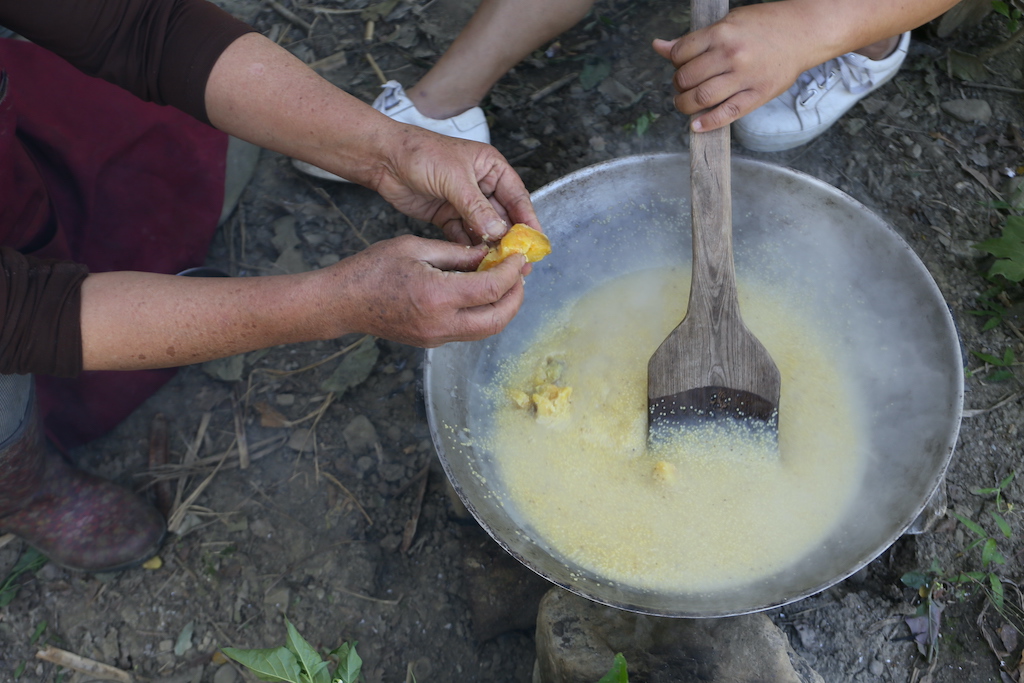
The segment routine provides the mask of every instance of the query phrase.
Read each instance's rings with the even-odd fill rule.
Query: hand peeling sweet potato
[[[549,238],[541,232],[521,223],[517,223],[510,228],[497,245],[492,246],[478,267],[478,271],[487,270],[499,264],[509,256],[516,253],[525,255],[528,262],[538,262],[551,252]]]

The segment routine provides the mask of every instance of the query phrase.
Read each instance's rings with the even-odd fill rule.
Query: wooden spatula
[[[688,308],[684,319],[655,352],[648,365],[649,435],[653,440],[676,428],[722,420],[740,420],[777,438],[777,420],[780,390],[780,374],[769,353],[742,322],[737,296],[732,246],[730,131],[728,126],[711,132],[690,133],[692,235],[693,239],[692,277]],[[728,0],[692,0],[691,30],[703,28],[726,16]]]

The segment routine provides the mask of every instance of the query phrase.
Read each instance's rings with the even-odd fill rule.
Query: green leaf
[[[302,683],[300,668],[295,655],[284,646],[278,648],[241,650],[233,648],[222,648],[223,653],[247,667],[261,680],[273,682],[294,683]]]
[[[930,582],[928,576],[921,572],[912,571],[904,574],[901,578],[901,582],[908,587],[914,589],[919,589],[925,586]]]
[[[986,252],[998,258],[989,271],[989,275],[1001,275],[1014,282],[1024,281],[1024,216],[1009,216],[1005,223],[1002,236],[990,239],[974,245],[976,249]]]
[[[974,582],[980,582],[985,578],[986,574],[985,572],[977,571],[970,571],[958,575],[954,581],[955,582],[960,584]]]
[[[953,512],[953,515],[972,532],[981,537],[987,537],[987,533],[985,531],[979,524],[967,518],[956,512]]]
[[[975,356],[987,363],[994,366],[1002,366],[1004,361],[1000,358],[992,355],[979,352],[971,350],[970,353]]]
[[[986,568],[993,563],[1002,565],[1005,564],[1005,559],[998,550],[996,540],[990,537],[985,543],[982,550],[982,567]]]
[[[286,646],[288,650],[294,654],[302,671],[312,683],[330,683],[330,676],[327,670],[328,663],[324,662],[315,649],[306,641],[288,619],[285,620],[287,631]]]
[[[340,398],[348,389],[361,385],[370,375],[379,357],[379,350],[374,337],[368,336],[354,349],[344,357],[330,377],[323,381],[320,385],[321,391],[336,392]]]
[[[34,645],[41,636],[48,626],[48,622],[44,619],[35,629],[29,643],[30,645]]]
[[[1002,316],[993,316],[982,326],[982,331],[987,331],[993,329],[1002,323]]]
[[[1006,369],[1000,369],[1002,370],[995,371],[986,376],[985,380],[992,382],[999,382],[1008,380],[1014,377],[1013,371]]]
[[[35,572],[47,563],[47,558],[34,548],[30,548],[21,555],[9,574],[0,586],[0,608],[9,605],[17,595],[21,585],[16,583],[18,578],[24,574]]]
[[[644,135],[652,123],[660,117],[659,114],[652,112],[646,112],[638,117],[635,123],[635,131],[638,137]]]
[[[614,658],[612,667],[597,683],[628,683],[627,663],[622,653],[617,653]]]
[[[1009,474],[999,483],[998,487],[1000,490],[1005,489],[1014,478],[1016,474],[1015,470]]]
[[[982,82],[988,79],[988,71],[984,64],[977,56],[954,49],[950,49],[947,53],[947,73],[952,77],[966,81]]]
[[[995,573],[990,573],[988,576],[991,589],[991,595],[993,604],[997,611],[1002,614],[1005,600],[1004,589],[1000,578]]]
[[[336,681],[340,681],[340,683],[356,683],[361,671],[362,661],[356,651],[357,640],[350,643],[344,643],[331,653],[339,658],[339,664],[335,673]]]
[[[176,656],[181,656],[192,647],[192,640],[194,629],[194,622],[190,621],[184,626],[179,634],[174,647],[174,652]]]
[[[592,90],[611,74],[611,65],[609,60],[603,60],[588,61],[584,66],[580,74],[579,79],[581,87],[585,90]]]
[[[1012,535],[1012,530],[1009,524],[1002,515],[994,511],[990,511],[990,514],[996,523],[999,529],[1006,538],[1010,538]]]

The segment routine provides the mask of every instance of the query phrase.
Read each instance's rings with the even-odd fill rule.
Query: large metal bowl
[[[554,583],[597,602],[634,611],[664,616],[711,617],[734,615],[775,607],[816,593],[840,581],[874,559],[907,530],[941,482],[955,446],[962,410],[963,377],[958,339],[948,308],[929,273],[907,244],[880,217],[837,189],[796,171],[746,159],[733,160],[734,249],[738,273],[755,266],[782,286],[795,287],[811,297],[814,310],[834,330],[867,414],[868,463],[854,503],[825,541],[785,570],[747,586],[713,592],[670,594],[647,591],[609,582],[567,562],[527,527],[509,500],[490,454],[478,445],[491,427],[491,403],[483,389],[495,374],[499,360],[521,352],[549,313],[608,278],[656,266],[690,263],[688,156],[672,154],[626,157],[583,169],[537,190],[532,200],[555,251],[529,275],[523,309],[503,333],[482,342],[450,344],[427,353],[424,379],[428,418],[434,443],[449,478],[469,510],[495,540],[528,567]]]

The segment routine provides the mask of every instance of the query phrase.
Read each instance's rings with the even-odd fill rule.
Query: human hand
[[[690,122],[695,131],[709,131],[728,125],[787,90],[802,72],[824,61],[814,40],[808,38],[807,23],[794,2],[783,1],[744,6],[732,10],[719,22],[671,41],[656,39],[653,44],[654,50],[677,68],[672,82],[679,94],[673,100],[682,113],[693,115],[704,111]]]
[[[527,191],[521,179],[499,152],[489,145],[442,136],[411,126],[402,125],[400,133],[385,152],[385,161],[371,186],[397,209],[410,216],[429,221],[441,228],[446,237],[457,244],[468,245],[500,239],[510,225],[522,222],[539,229],[539,224]]]
[[[420,347],[435,347],[448,342],[479,340],[500,332],[516,314],[523,300],[523,268],[527,264],[524,256],[516,254],[488,271],[474,272],[487,250],[482,246],[463,246],[408,235],[375,243],[363,251],[317,273],[320,278],[318,288],[319,309],[326,338],[335,338],[351,332],[361,332]]]

